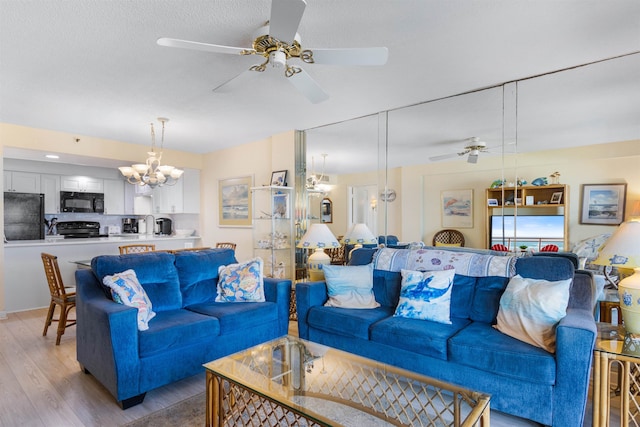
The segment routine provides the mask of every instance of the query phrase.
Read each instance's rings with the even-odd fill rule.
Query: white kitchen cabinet
[[[40,174],[28,172],[10,171],[3,171],[4,183],[4,191],[28,193],[40,193]]]
[[[45,214],[56,214],[60,212],[60,175],[42,174],[40,177],[40,187],[41,191],[45,196]]]
[[[184,180],[183,185],[183,213],[196,214],[200,214],[200,170],[192,169],[186,169],[182,179]]]
[[[153,190],[153,213],[160,213],[171,214],[182,213],[193,213],[198,214],[200,211],[200,171],[193,169],[186,169],[183,175],[175,185],[158,187]]]
[[[104,180],[85,176],[61,176],[61,191],[81,192],[100,193],[104,192]]]
[[[125,182],[122,180],[103,179],[104,195],[104,215],[125,215]]]

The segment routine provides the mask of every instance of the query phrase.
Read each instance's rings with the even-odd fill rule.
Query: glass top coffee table
[[[469,390],[398,368],[292,336],[286,336],[205,364],[207,399],[206,426],[394,426],[490,426],[490,395]]]

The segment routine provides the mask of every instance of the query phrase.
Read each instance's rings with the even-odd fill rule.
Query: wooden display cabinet
[[[492,246],[491,233],[492,216],[517,216],[529,216],[543,215],[550,216],[562,216],[564,228],[562,242],[547,241],[541,236],[536,239],[531,239],[537,236],[525,236],[528,241],[537,239],[537,249],[548,243],[555,243],[564,250],[568,250],[569,192],[569,186],[560,184],[551,184],[553,185],[537,186],[502,187],[486,189],[486,226],[485,230],[486,242],[486,247]],[[514,249],[514,244],[510,241],[507,245]],[[516,232],[514,241],[520,240]]]

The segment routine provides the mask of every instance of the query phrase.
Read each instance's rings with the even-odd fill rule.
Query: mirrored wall
[[[634,54],[491,87],[325,126],[306,130],[301,156],[306,163],[305,176],[323,177],[313,191],[299,188],[308,204],[320,211],[323,197],[332,200],[332,221],[329,225],[335,235],[343,235],[352,223],[364,222],[378,235],[396,235],[403,241],[423,241],[430,245],[433,234],[451,224],[468,236],[468,246],[488,248],[491,241],[491,216],[509,216],[516,220],[494,221],[510,229],[503,232],[502,237],[511,249],[521,246],[531,237],[516,227],[518,216],[565,216],[561,246],[568,246],[570,240],[568,223],[578,224],[578,234],[595,233],[596,229],[581,229],[579,216],[580,184],[601,179],[638,182],[638,175],[610,177],[597,170],[588,171],[574,168],[563,156],[572,155],[564,151],[585,147],[640,139],[640,78],[640,55]],[[443,211],[443,199],[448,191],[471,190],[470,222],[445,221]],[[524,198],[518,187],[528,188],[537,178],[568,185],[559,205],[566,205],[566,210],[550,205],[554,196],[540,193],[532,199]],[[638,186],[630,185],[628,198],[640,199]],[[500,190],[501,197],[491,197],[487,189],[493,185]],[[489,208],[487,199],[498,199],[499,205]]]

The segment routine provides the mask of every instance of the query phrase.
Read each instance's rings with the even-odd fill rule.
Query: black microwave
[[[72,212],[95,213],[104,213],[104,194],[100,193],[74,192],[60,191],[60,208],[61,212]]]

